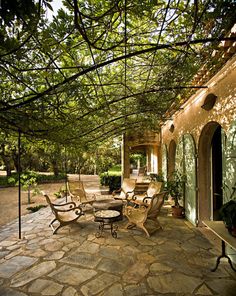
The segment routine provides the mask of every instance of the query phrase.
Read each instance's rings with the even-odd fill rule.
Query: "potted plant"
[[[236,200],[230,200],[221,207],[219,213],[222,220],[223,220],[226,227],[231,235],[236,237]]]
[[[174,171],[172,175],[166,183],[166,190],[167,190],[174,201],[174,205],[172,207],[172,215],[175,217],[181,218],[184,217],[185,213],[184,207],[180,205],[179,201],[184,198],[184,193],[186,178],[186,176],[182,174],[178,171]]]
[[[162,174],[150,173],[149,178],[151,181],[162,182],[164,181],[164,178]]]

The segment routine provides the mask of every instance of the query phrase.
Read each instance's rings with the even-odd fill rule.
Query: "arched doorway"
[[[213,135],[211,145],[211,154],[212,176],[212,192],[211,209],[212,213],[211,214],[211,218],[213,218],[213,220],[219,220],[219,210],[221,207],[223,203],[222,181],[223,180],[222,167],[222,142],[221,131],[221,127],[222,126],[218,125]]]
[[[222,192],[222,182],[223,176],[222,172],[223,170],[222,161],[223,157],[222,144],[223,140],[222,133],[223,132],[221,126],[216,122],[209,122],[203,129],[199,141],[199,159],[198,176],[199,192],[198,196],[199,212],[199,222],[201,225],[201,221],[205,219],[210,220],[219,220],[219,209],[221,206],[223,201]]]

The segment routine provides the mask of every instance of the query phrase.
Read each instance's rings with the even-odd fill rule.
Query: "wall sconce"
[[[207,111],[211,110],[214,107],[217,97],[215,94],[211,93],[207,95],[204,101],[204,104],[200,107],[203,109]]]
[[[175,128],[174,124],[171,124],[169,130],[172,134],[173,133]]]

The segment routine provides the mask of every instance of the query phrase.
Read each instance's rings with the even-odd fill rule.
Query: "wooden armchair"
[[[83,181],[76,179],[74,179],[68,178],[67,183],[68,191],[72,201],[76,203],[76,204],[79,203],[83,205],[90,204],[92,204],[96,199],[96,197],[94,193],[91,198],[89,197],[88,196],[84,188],[84,186]]]
[[[54,235],[58,230],[58,229],[69,224],[76,222],[78,218],[84,214],[81,207],[76,205],[74,202],[70,202],[61,204],[56,204],[52,203],[48,195],[44,193],[45,198],[51,209],[55,217],[50,223],[49,225],[52,229]],[[60,224],[55,228],[53,227],[53,223],[57,221]]]
[[[142,202],[145,197],[147,197],[151,198],[156,194],[160,193],[163,189],[163,182],[161,182],[151,181],[148,186],[148,187],[147,191],[143,194],[134,195],[132,198],[132,200],[139,202]]]
[[[128,205],[125,207],[124,214],[128,219],[129,221],[127,225],[126,224],[126,228],[132,228],[136,226],[137,227],[143,229],[147,236],[148,236],[159,228],[162,228],[158,220],[158,216],[159,214],[165,198],[168,194],[168,192],[160,192],[162,193],[155,194],[152,198],[148,197],[144,198],[142,203],[137,204],[137,207],[130,206]]]
[[[124,178],[122,184],[121,188],[112,192],[112,194],[115,199],[119,199],[125,201],[132,199],[132,198],[134,195],[134,191],[136,183],[136,179],[134,179]],[[117,196],[115,195],[119,193],[119,195]]]

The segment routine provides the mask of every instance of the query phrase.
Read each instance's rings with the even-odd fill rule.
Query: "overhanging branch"
[[[10,109],[19,108],[23,106],[31,103],[47,95],[49,95],[58,88],[61,87],[67,83],[71,82],[84,75],[97,69],[116,62],[136,56],[157,50],[168,49],[172,49],[172,47],[179,47],[184,46],[188,44],[203,44],[224,41],[235,41],[236,37],[222,37],[218,38],[210,38],[200,39],[189,41],[190,40],[169,44],[162,44],[145,49],[137,51],[111,59],[101,63],[92,66],[85,69],[80,72],[73,75],[65,79],[61,82],[56,84],[41,92],[36,95],[34,95],[29,99],[23,102],[6,107],[0,108],[0,113]],[[24,99],[26,97],[21,97],[16,100]]]

